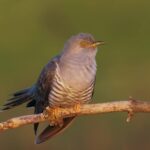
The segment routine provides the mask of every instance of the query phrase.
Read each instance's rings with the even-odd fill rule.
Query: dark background
[[[64,42],[72,35],[82,32],[92,33],[97,40],[103,40],[107,43],[100,48],[97,57],[98,68],[94,102],[101,102],[127,99],[130,95],[137,99],[146,100],[150,100],[150,11],[150,0],[104,0],[85,0],[78,0],[74,1],[66,0],[59,1],[45,0],[0,0],[0,105],[2,105],[11,93],[19,89],[27,87],[33,84],[36,80],[42,68],[48,61],[52,57],[58,53],[63,47]],[[109,114],[80,117],[62,134],[40,145],[34,145],[34,136],[31,124],[14,130],[10,130],[0,134],[0,150],[25,150],[30,149],[35,150],[75,150],[79,149],[86,150],[142,150],[150,150],[150,114],[137,114],[129,124],[125,122],[127,116],[126,113],[113,113]],[[25,109],[23,105],[12,110],[0,114],[0,121],[16,116],[28,114],[32,114],[33,110]]]

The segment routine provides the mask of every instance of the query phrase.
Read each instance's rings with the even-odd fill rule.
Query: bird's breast
[[[80,65],[80,69],[78,68],[71,69],[70,67],[65,68],[62,72],[58,65],[52,87],[49,97],[49,99],[51,106],[60,106],[65,107],[69,105],[73,105],[76,103],[85,103],[90,101],[92,96],[94,85],[95,79],[96,67],[94,70],[94,68],[90,71],[91,66],[87,67],[88,66],[81,67]]]
[[[61,68],[59,69],[60,75],[61,73],[62,80],[64,83],[65,84],[74,89],[78,90],[82,90],[89,86],[93,81],[94,79],[95,81],[96,69],[96,65],[95,63],[87,64],[80,64],[80,63],[76,65],[72,64],[69,64],[65,66],[67,67]]]

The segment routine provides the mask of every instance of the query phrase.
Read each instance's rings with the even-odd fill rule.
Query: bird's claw
[[[47,107],[45,111],[46,115],[48,115],[50,123],[51,126],[55,126],[59,125],[60,127],[63,126],[63,119],[60,112],[60,108],[59,107],[51,108]]]
[[[78,104],[75,104],[73,108],[76,113],[78,114],[79,111],[80,113],[81,104],[77,103]]]

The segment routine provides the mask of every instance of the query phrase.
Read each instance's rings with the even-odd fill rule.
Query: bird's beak
[[[103,41],[95,41],[92,45],[92,47],[96,47],[104,44],[106,43]]]

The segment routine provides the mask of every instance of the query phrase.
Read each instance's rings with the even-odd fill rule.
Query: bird
[[[59,54],[54,57],[45,65],[40,74],[37,80],[31,87],[15,92],[12,96],[3,106],[2,110],[7,110],[15,107],[24,103],[28,102],[26,107],[34,107],[34,113],[37,114],[42,113],[48,105],[51,108],[60,108],[58,107],[65,108],[72,107],[78,105],[82,105],[91,102],[94,91],[94,88],[96,77],[97,66],[96,61],[96,57],[98,46],[105,43],[102,41],[96,41],[92,35],[88,33],[80,33],[70,37],[64,45],[64,47]],[[46,141],[59,133],[65,129],[77,116],[72,116],[74,117],[63,118],[63,125],[48,125],[37,137],[37,131],[39,123],[34,123],[34,131],[36,136],[35,143],[39,144]]]

